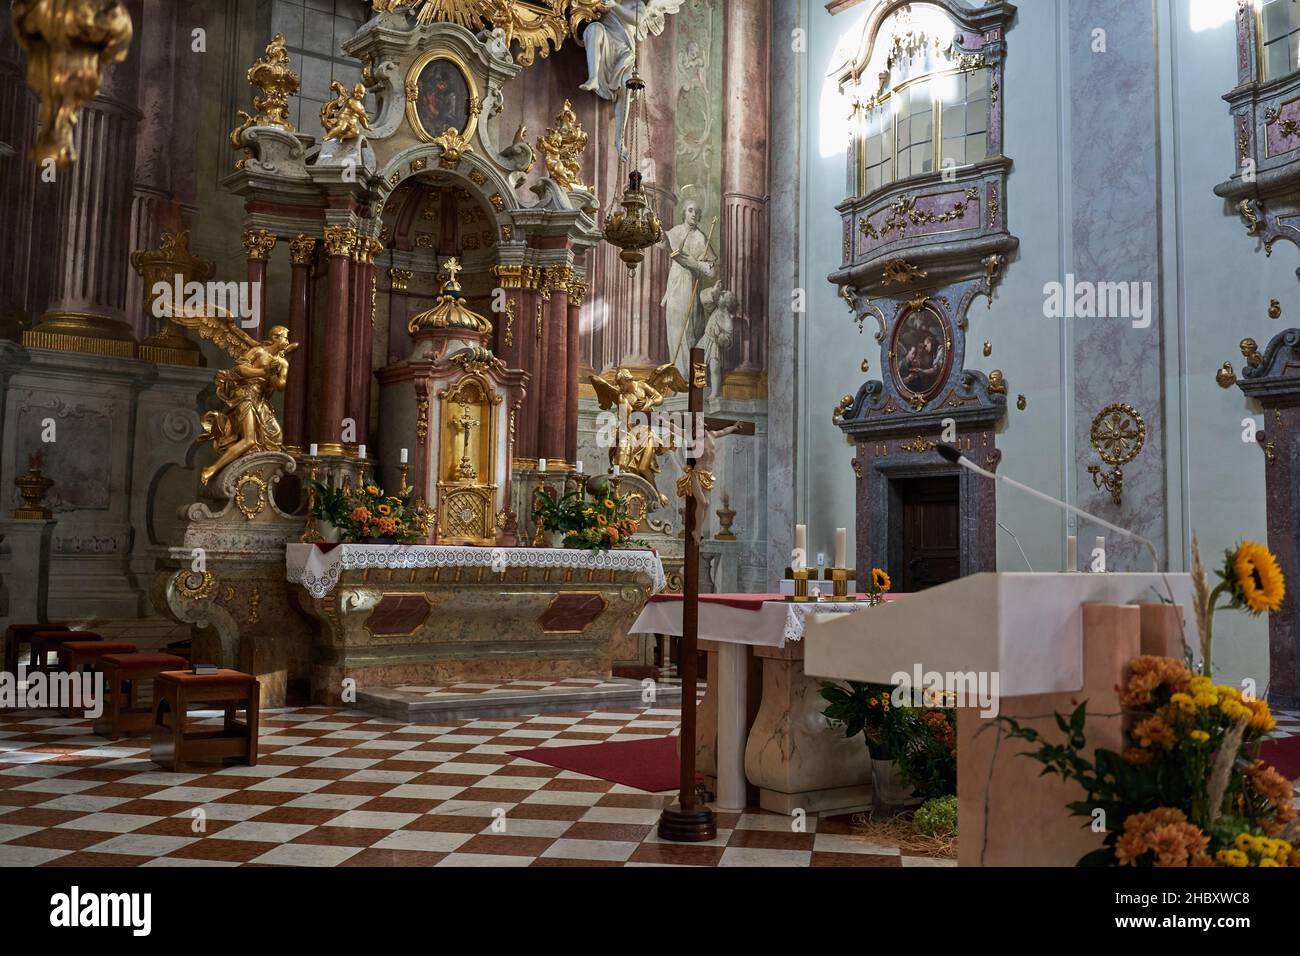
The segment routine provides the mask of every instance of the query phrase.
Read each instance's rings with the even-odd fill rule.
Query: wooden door
[[[960,577],[960,561],[958,480],[956,476],[914,479],[906,483],[903,492],[903,580],[894,584],[897,591],[916,592]]]

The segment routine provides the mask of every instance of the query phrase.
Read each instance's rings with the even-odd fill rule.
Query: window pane
[[[989,108],[987,99],[978,99],[967,104],[965,122],[965,131],[970,133],[987,131]]]
[[[879,166],[868,168],[866,176],[866,191],[870,192],[879,188],[881,184],[881,172]]]
[[[922,142],[929,142],[931,138],[933,117],[929,111],[923,114],[913,116],[910,122],[911,143],[915,144]]]
[[[1291,58],[1286,41],[1270,43],[1265,49],[1266,71],[1266,78],[1275,78],[1285,75],[1291,71]]]
[[[985,132],[966,136],[965,147],[966,162],[971,163],[977,162],[987,157],[987,140]]]
[[[965,141],[964,137],[950,138],[945,136],[942,144],[941,161],[946,166],[950,161],[960,167],[965,164]]]
[[[945,139],[954,136],[962,136],[966,130],[966,111],[962,104],[957,105],[945,106],[942,112],[942,128]]]
[[[914,146],[911,150],[911,174],[915,175],[932,171],[932,158],[930,144],[924,146]]]
[[[887,184],[893,181],[893,160],[887,157],[880,167],[881,173],[881,180],[882,184]]]
[[[919,82],[909,88],[910,113],[914,115],[932,110],[932,99],[930,82]]]
[[[1288,0],[1264,0],[1263,14],[1264,34],[1266,42],[1273,40],[1290,31],[1290,8],[1294,5]]]
[[[873,165],[880,163],[882,138],[879,134],[868,136],[866,143],[866,164]]]
[[[976,69],[966,73],[966,94],[967,98],[971,98],[982,95],[985,91],[987,87],[987,82],[986,71],[982,69]]]

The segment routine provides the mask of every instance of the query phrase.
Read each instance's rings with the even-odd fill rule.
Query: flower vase
[[[341,533],[340,528],[327,520],[322,518],[317,520],[317,528],[323,543],[336,544],[340,541]]]
[[[546,547],[558,549],[565,547],[564,532],[559,530],[546,530],[545,535]]]
[[[873,758],[871,764],[872,788],[872,813],[876,816],[894,816],[911,807],[918,805],[921,801],[912,795],[913,788],[903,780],[898,761]]]

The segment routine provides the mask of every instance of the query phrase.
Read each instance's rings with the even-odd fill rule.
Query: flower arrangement
[[[882,603],[884,599],[884,595],[891,590],[891,581],[887,572],[882,569],[873,567],[871,571],[871,578],[869,586],[866,592],[869,602],[874,605]]]
[[[350,493],[340,488],[328,487],[314,480],[309,480],[315,496],[311,514],[338,527],[342,540],[353,543],[380,540],[404,543],[414,543],[426,537],[429,531],[430,515],[424,507],[412,501],[412,491],[408,490],[401,495],[387,495],[379,485],[366,483]]]
[[[1080,865],[1182,866],[1300,866],[1300,836],[1288,781],[1256,757],[1259,741],[1276,726],[1267,703],[1193,673],[1182,661],[1145,655],[1131,660],[1120,698],[1125,710],[1125,747],[1121,754],[1099,748],[1089,760],[1084,754],[1085,701],[1069,717],[1055,716],[1066,743],[1046,744],[1039,733],[1007,717],[999,718],[1012,736],[1040,746],[1024,754],[1043,763],[1045,771],[1079,783],[1086,797],[1067,805],[1072,814],[1091,819],[1098,809],[1109,823],[1103,847],[1081,858]]]
[[[894,689],[884,685],[827,682],[822,684],[821,695],[828,705],[822,713],[831,724],[843,726],[845,736],[851,738],[862,732],[873,760],[896,761],[902,781],[927,798],[956,793],[956,711],[945,705],[950,701],[932,691],[924,697],[926,706],[920,707],[899,704],[894,698]]]
[[[1265,612],[1275,613],[1280,609],[1286,593],[1284,577],[1274,556],[1265,545],[1243,540],[1236,548],[1225,550],[1223,564],[1215,571],[1220,582],[1211,590],[1200,556],[1198,542],[1193,534],[1193,566],[1194,608],[1203,658],[1203,674],[1212,675],[1214,614],[1219,610],[1241,610],[1256,617]],[[1227,603],[1220,605],[1217,601],[1226,596]]]
[[[598,552],[619,546],[627,547],[634,544],[632,538],[638,526],[638,521],[629,515],[629,498],[606,493],[588,499],[579,491],[571,491],[557,499],[540,487],[535,491],[533,518],[541,523],[544,530],[561,533],[564,547]]]

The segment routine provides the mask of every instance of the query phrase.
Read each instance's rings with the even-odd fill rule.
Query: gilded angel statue
[[[673,436],[653,427],[649,420],[650,413],[661,405],[667,395],[688,390],[688,385],[677,366],[670,363],[658,367],[643,381],[638,381],[628,369],[620,368],[615,372],[613,382],[596,375],[588,377],[602,409],[616,409],[618,418],[617,433],[610,444],[609,459],[611,465],[642,477],[659,495],[661,507],[667,504],[667,498],[658,491],[655,478],[659,470],[658,458],[673,446]]]
[[[299,346],[289,341],[288,329],[283,326],[271,327],[268,340],[259,342],[246,333],[229,317],[214,314],[182,312],[172,318],[176,323],[194,330],[226,351],[236,362],[232,367],[218,371],[215,378],[216,395],[227,407],[223,410],[208,411],[203,415],[200,441],[212,441],[218,458],[200,473],[201,481],[206,484],[227,465],[246,454],[259,451],[279,451],[283,446],[283,434],[272,405],[274,393],[285,389],[289,365],[287,356]]]
[[[320,112],[320,120],[325,140],[336,139],[340,141],[350,141],[358,138],[362,129],[371,130],[369,119],[364,102],[366,91],[364,84],[358,82],[350,92],[339,80],[333,80],[329,86],[335,94],[335,99],[322,105]]]

